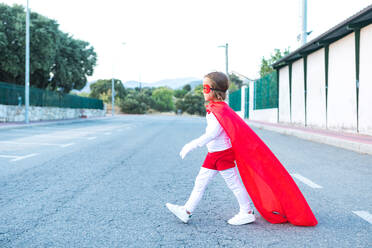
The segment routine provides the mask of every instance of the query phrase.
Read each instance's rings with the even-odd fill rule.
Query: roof
[[[304,56],[322,48],[327,45],[340,39],[351,33],[356,29],[359,29],[372,23],[372,4],[362,10],[329,30],[321,35],[305,44],[293,52],[282,58],[276,62],[272,64],[273,68],[277,69],[287,65],[292,62],[296,60],[300,59]]]

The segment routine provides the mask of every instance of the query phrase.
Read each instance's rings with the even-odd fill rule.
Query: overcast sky
[[[263,0],[259,1],[245,0],[128,0],[29,0],[30,10],[56,20],[59,24],[62,31],[69,33],[75,38],[87,41],[94,47],[98,57],[98,63],[93,76],[89,80],[115,77],[125,81],[134,80],[146,82],[153,82],[164,79],[187,77],[200,77],[213,70],[225,71],[225,50],[218,45],[229,44],[229,71],[235,71],[252,78],[257,78],[261,59],[264,55],[267,59],[275,48],[284,49],[289,47],[292,52],[300,45],[295,38],[300,32],[300,0]],[[350,1],[328,0],[308,0],[308,31],[313,31],[307,40],[309,41],[371,4],[372,0],[354,0]],[[15,3],[26,5],[27,0],[0,0],[2,2],[11,5]]]

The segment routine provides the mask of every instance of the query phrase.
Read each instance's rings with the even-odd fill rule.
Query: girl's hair
[[[213,90],[214,97],[219,100],[225,100],[226,98],[226,91],[228,90],[229,86],[229,80],[227,76],[224,73],[215,71],[207,74],[204,76],[212,81],[212,87],[218,90]]]

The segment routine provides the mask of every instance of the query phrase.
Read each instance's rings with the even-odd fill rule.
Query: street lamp
[[[225,48],[225,53],[226,69],[226,75],[229,79],[228,68],[228,43],[224,44],[226,45],[217,46],[220,48]]]
[[[114,116],[115,98],[115,94],[114,83],[114,70],[113,68],[112,83],[112,116]],[[123,42],[122,41],[122,45],[124,45],[127,43]]]
[[[30,80],[29,69],[30,57],[29,50],[30,52],[29,45],[30,41],[29,26],[29,1],[27,0],[26,22],[26,49],[25,68],[25,123],[28,124],[29,122],[28,112],[29,110],[29,90]]]
[[[220,48],[225,48],[225,55],[226,71],[226,75],[229,81],[228,65],[228,43],[224,44],[226,45],[217,46]],[[225,100],[228,104],[229,102],[229,93],[227,89],[226,94],[226,98]]]

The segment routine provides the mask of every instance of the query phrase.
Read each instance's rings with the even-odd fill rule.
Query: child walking
[[[227,185],[236,197],[240,207],[240,212],[227,222],[232,225],[241,225],[251,223],[255,221],[255,216],[249,202],[249,197],[247,191],[240,181],[235,164],[235,155],[229,137],[218,121],[213,113],[207,110],[206,118],[207,122],[206,132],[198,138],[190,142],[183,147],[180,153],[182,159],[191,151],[198,147],[206,145],[208,149],[208,153],[195,181],[194,187],[188,200],[184,206],[175,205],[170,203],[166,203],[167,208],[184,223],[187,223],[202,197],[205,190],[212,178],[219,174],[223,177]],[[224,73],[218,72],[213,72],[206,75],[203,80],[203,94],[206,102],[223,102],[226,97],[226,92],[229,86],[228,79]]]

